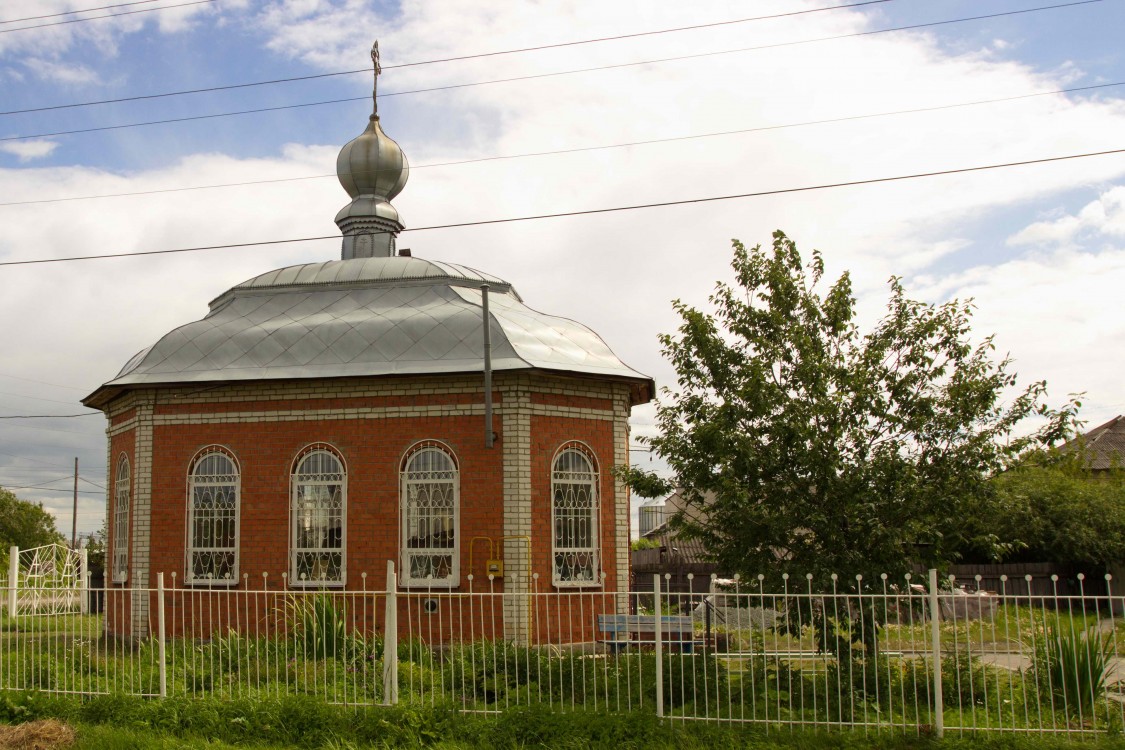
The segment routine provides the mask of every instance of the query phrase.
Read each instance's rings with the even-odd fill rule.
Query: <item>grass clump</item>
[[[937,740],[924,735],[883,732],[815,732],[774,724],[767,727],[722,723],[661,720],[648,712],[565,710],[540,704],[508,708],[493,715],[459,713],[450,705],[357,708],[332,705],[309,697],[252,700],[174,699],[159,701],[113,697],[44,701],[18,695],[0,699],[0,709],[7,715],[35,716],[39,721],[0,728],[0,750],[60,750],[73,741],[74,750],[170,750],[174,748],[202,748],[206,750],[297,748],[308,750],[355,750],[391,747],[479,748],[610,748],[617,750],[680,748],[706,750],[745,748],[753,750],[905,750],[912,747],[939,750],[1125,750],[1125,743],[1119,738],[1086,739],[1080,742],[1031,736],[976,734]],[[4,736],[31,738],[31,744],[5,744]],[[59,713],[66,723],[43,721],[50,712]]]

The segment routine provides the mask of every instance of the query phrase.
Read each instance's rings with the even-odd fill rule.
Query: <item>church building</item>
[[[108,421],[107,583],[128,606],[106,609],[110,634],[146,637],[155,618],[152,590],[163,573],[170,624],[198,620],[188,609],[199,591],[371,590],[383,584],[388,559],[396,564],[400,591],[452,592],[626,591],[629,577],[629,497],[611,469],[628,463],[629,409],[653,398],[653,381],[622,363],[596,333],[579,323],[529,308],[509,281],[475,269],[397,250],[396,237],[405,227],[391,202],[406,186],[410,168],[400,146],[383,132],[376,105],[363,133],[342,148],[337,161],[338,177],[351,200],[335,217],[343,236],[341,258],[270,270],[220,293],[203,319],[178,327],[138,354],[82,402],[105,413]],[[505,599],[502,627],[506,637],[524,638],[537,626],[529,605]],[[377,44],[373,52],[376,85],[380,71]]]

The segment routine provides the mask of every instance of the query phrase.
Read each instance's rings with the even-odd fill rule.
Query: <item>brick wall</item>
[[[472,590],[516,593],[551,590],[551,462],[560,445],[573,440],[584,442],[594,452],[599,473],[601,564],[606,573],[606,591],[627,586],[627,568],[617,547],[628,542],[628,500],[610,471],[627,449],[628,388],[624,384],[577,377],[498,373],[494,381],[496,448],[484,448],[483,407],[479,378],[456,376],[250,383],[203,388],[164,388],[127,394],[110,407],[110,456],[128,452],[144,508],[139,517],[146,527],[135,532],[131,585],[154,586],[159,572],[169,588],[184,587],[187,533],[187,473],[193,457],[210,445],[224,446],[238,462],[241,474],[239,589],[282,588],[281,574],[288,570],[290,477],[296,457],[311,443],[324,443],[337,450],[347,469],[346,526],[346,588],[351,591],[383,588],[387,559],[399,564],[399,470],[404,453],[419,440],[443,441],[456,455],[460,476],[460,591]],[[205,596],[180,592],[167,600],[170,630],[221,620],[223,627],[253,620],[249,609],[218,617]],[[557,615],[535,612],[528,599],[507,597],[500,608],[507,638],[525,638],[533,616],[541,633]],[[442,637],[461,628],[461,615],[451,612],[431,615],[402,606],[399,613],[403,628],[422,624]],[[149,620],[150,597],[134,597],[130,607],[122,608],[110,630],[139,634],[140,626],[123,621],[125,611],[134,620]],[[505,577],[489,585],[485,568],[489,548],[505,560]],[[593,634],[585,627],[573,636],[586,639]],[[137,451],[138,436],[146,438],[146,450]]]

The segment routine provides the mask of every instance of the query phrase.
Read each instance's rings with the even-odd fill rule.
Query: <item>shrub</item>
[[[1113,644],[1100,633],[1092,629],[1079,633],[1061,633],[1048,629],[1036,644],[1033,668],[1041,699],[1073,716],[1092,716],[1096,702],[1105,692]]]
[[[321,595],[312,597],[294,597],[289,604],[289,618],[292,624],[299,653],[306,658],[335,658],[342,655],[347,637],[347,631],[344,610],[338,610],[331,596]]]

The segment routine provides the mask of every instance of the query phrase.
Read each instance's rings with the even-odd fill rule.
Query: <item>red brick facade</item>
[[[219,445],[236,461],[241,475],[237,590],[283,590],[289,564],[290,480],[295,460],[310,443],[329,445],[346,466],[345,591],[382,590],[388,559],[400,565],[400,470],[405,453],[419,441],[440,441],[453,452],[459,473],[459,583],[451,591],[542,592],[552,590],[552,461],[561,447],[575,440],[587,447],[598,472],[599,546],[604,585],[586,592],[625,590],[628,582],[628,498],[610,470],[627,459],[629,385],[605,379],[499,373],[494,382],[496,446],[484,447],[483,400],[478,379],[455,376],[232,384],[201,390],[179,386],[131,391],[109,405],[111,473],[121,453],[130,456],[135,502],[144,500],[131,514],[129,587],[155,588],[160,573],[167,588],[182,587],[185,579],[189,466],[202,449]],[[279,606],[258,597],[222,598],[198,588],[166,597],[168,632],[225,629],[254,621],[256,608]],[[509,597],[486,612],[474,611],[472,628],[504,633],[504,621],[523,620],[519,628],[560,637],[557,612]],[[146,595],[123,592],[106,603],[110,631],[143,635],[147,626],[128,617],[154,622],[156,604]],[[407,597],[400,606],[400,623],[403,628],[426,627],[435,639],[469,628],[466,611],[423,614],[420,597]],[[491,554],[505,559],[505,576],[489,584],[485,564]],[[365,622],[376,623],[382,608],[373,601]],[[589,628],[565,638],[589,638]],[[113,519],[113,491],[108,516]]]

